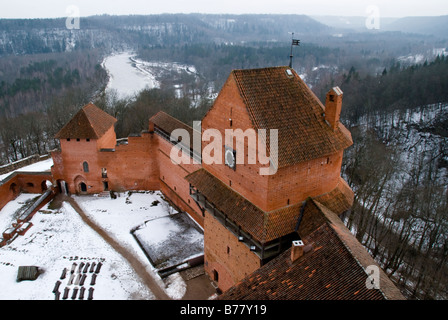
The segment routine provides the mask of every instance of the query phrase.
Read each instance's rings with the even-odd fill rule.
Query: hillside
[[[131,47],[165,45],[177,45],[199,43],[234,43],[258,41],[286,41],[289,37],[288,32],[295,31],[297,35],[316,35],[329,33],[330,28],[304,15],[216,15],[194,14],[163,14],[161,15],[135,16],[110,16],[106,15],[81,18],[79,30],[70,30],[66,28],[65,19],[0,19],[0,55],[16,54],[30,54],[54,52],[66,52],[85,49],[100,48],[108,51],[113,50],[123,50]]]
[[[398,31],[408,33],[414,33],[419,34],[430,35],[435,36],[441,38],[446,38],[448,34],[448,16],[440,16],[436,17],[408,17],[402,18],[385,25],[384,27],[385,31]]]

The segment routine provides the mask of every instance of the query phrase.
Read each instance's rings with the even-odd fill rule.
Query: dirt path
[[[127,249],[122,246],[115,240],[106,233],[103,229],[96,225],[93,221],[89,219],[85,213],[79,206],[73,198],[69,197],[64,197],[61,201],[67,201],[76,211],[80,216],[84,222],[94,230],[121,255],[126,259],[142,280],[144,283],[150,290],[153,294],[157,300],[172,300],[166,293],[159,285],[153,277],[146,271],[146,266],[137,259],[133,254],[129,253]]]

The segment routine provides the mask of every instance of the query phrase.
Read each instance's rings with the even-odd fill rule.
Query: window
[[[69,141],[72,139],[68,138],[66,140],[67,142],[71,142]]]
[[[83,171],[86,173],[90,172],[89,171],[89,166],[87,162],[84,162],[83,165]]]
[[[102,178],[107,178],[107,169],[106,168],[102,168]]]
[[[227,246],[227,253],[229,256],[230,252],[230,248],[231,247]]]
[[[217,271],[215,270],[213,270],[213,280],[216,282],[220,281],[219,280],[219,275]]]

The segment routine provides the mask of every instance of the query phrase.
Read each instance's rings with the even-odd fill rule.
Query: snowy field
[[[59,209],[50,209],[48,205],[39,211],[31,220],[33,225],[24,236],[20,236],[7,246],[0,248],[0,282],[2,286],[0,293],[0,300],[55,300],[53,289],[57,281],[62,281],[59,290],[62,298],[65,287],[70,289],[68,300],[71,300],[73,289],[82,287],[73,279],[73,284],[69,284],[71,267],[76,263],[77,273],[81,263],[102,263],[102,267],[93,286],[90,284],[92,273],[86,272],[84,301],[87,299],[89,287],[94,287],[93,300],[123,300],[154,299],[153,294],[143,285],[141,280],[125,259],[120,255],[93,230],[83,222],[74,209],[67,202]],[[117,199],[103,198],[96,196],[73,196],[89,217],[111,236],[136,256],[143,263],[148,266],[146,271],[151,272],[172,299],[181,299],[186,290],[186,285],[178,272],[163,280],[159,278],[130,232],[148,221],[175,213],[173,209],[163,199],[160,192],[143,192],[141,193],[121,193]],[[26,200],[36,195],[22,195],[0,210],[0,221],[12,221],[14,213]],[[44,272],[34,281],[16,282],[18,266],[37,266]],[[60,279],[65,267],[69,273],[65,279]],[[176,226],[170,226],[165,232],[171,233]],[[161,232],[160,237],[166,236]]]

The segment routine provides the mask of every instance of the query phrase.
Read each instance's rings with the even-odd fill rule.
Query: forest
[[[343,219],[346,224],[409,299],[448,299],[448,275],[447,265],[448,245],[448,58],[443,55],[448,47],[448,39],[439,36],[411,34],[399,32],[361,32],[335,29],[305,16],[251,15],[205,15],[195,14],[118,17],[98,16],[82,19],[80,30],[65,30],[63,19],[17,20],[0,20],[0,165],[38,154],[46,154],[60,146],[53,137],[83,105],[92,102],[118,119],[115,130],[120,139],[147,129],[147,120],[160,109],[187,123],[201,119],[214,102],[206,93],[210,90],[217,94],[232,69],[288,65],[292,30],[301,41],[301,45],[294,48],[293,67],[323,102],[329,88],[338,85],[344,93],[341,120],[352,133],[354,145],[345,152],[342,174],[356,193],[354,206]],[[195,66],[198,76],[181,75],[180,79],[187,94],[180,98],[172,86],[174,73],[162,72],[161,88],[142,91],[134,97],[123,99],[113,92],[104,91],[110,77],[100,64],[108,54],[132,50],[139,59],[146,61],[182,63]]]

